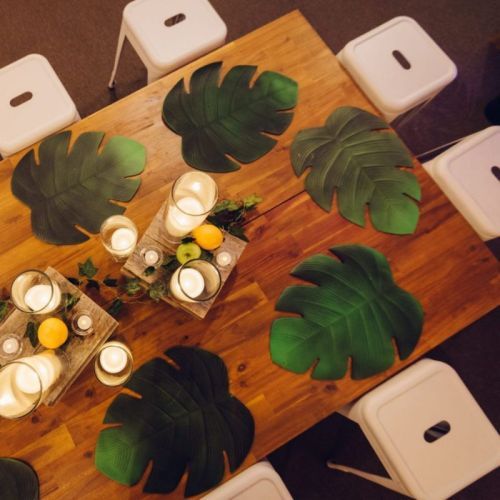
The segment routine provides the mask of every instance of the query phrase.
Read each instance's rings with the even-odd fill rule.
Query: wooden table
[[[211,312],[202,322],[165,305],[130,304],[121,316],[119,333],[132,348],[137,366],[176,344],[200,345],[221,355],[228,367],[232,392],[250,408],[256,420],[256,440],[245,465],[250,465],[397,371],[495,307],[498,297],[498,263],[418,163],[415,169],[423,190],[420,224],[415,235],[398,237],[355,226],[339,216],[335,208],[329,215],[316,206],[303,191],[303,179],[296,179],[289,161],[289,145],[299,129],[319,125],[339,105],[353,105],[375,111],[306,20],[297,10],[175,72],[70,127],[77,133],[92,129],[130,136],[146,145],[149,157],[139,193],[129,205],[127,213],[143,232],[165,198],[172,179],[189,169],[181,159],[180,138],[164,127],[160,114],[163,97],[182,76],[189,76],[195,68],[222,59],[225,70],[236,64],[257,64],[260,70],[281,71],[299,82],[299,101],[293,123],[270,154],[234,173],[215,176],[223,197],[237,197],[257,192],[265,199],[247,229],[251,242]],[[311,381],[309,374],[295,375],[272,364],[268,352],[270,322],[277,316],[273,304],[285,286],[293,282],[288,271],[306,257],[340,243],[364,243],[386,254],[398,284],[415,295],[426,309],[423,336],[410,359],[377,376],[354,382],[348,377],[336,382]],[[140,498],[143,483],[131,488],[122,487],[98,473],[93,464],[94,447],[105,411],[117,391],[98,384],[89,366],[59,404],[53,408],[41,407],[31,417],[20,421],[2,421],[1,456],[17,456],[33,464],[40,477],[43,499],[103,498]],[[28,209],[10,194],[10,177],[22,153],[0,163],[0,284],[7,288],[15,274],[28,267],[44,268],[50,264],[65,274],[74,274],[75,265],[91,255],[104,273],[118,274],[119,268],[105,253],[97,236],[82,245],[59,248],[42,243],[31,235]],[[183,485],[171,497],[182,497]]]

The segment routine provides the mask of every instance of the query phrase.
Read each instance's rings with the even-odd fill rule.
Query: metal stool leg
[[[117,70],[123,47],[125,36],[125,29],[123,21],[122,21],[119,34],[116,53],[115,58],[114,65],[108,85],[109,90],[115,88],[115,79]]]
[[[392,479],[381,476],[374,474],[368,473],[351,467],[340,465],[334,463],[330,460],[328,460],[327,465],[329,468],[356,475],[370,481],[380,485],[386,488],[406,496],[408,495],[408,492],[398,483]]]

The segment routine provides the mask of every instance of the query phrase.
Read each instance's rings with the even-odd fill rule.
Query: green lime
[[[195,243],[191,242],[189,243],[185,243],[178,246],[176,253],[176,257],[180,264],[184,264],[189,261],[194,259],[198,259],[201,255],[201,248]]]

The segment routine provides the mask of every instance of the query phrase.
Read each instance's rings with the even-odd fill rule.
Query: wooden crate
[[[92,317],[94,333],[86,337],[73,335],[65,350],[69,364],[53,387],[48,391],[43,400],[44,405],[52,406],[58,401],[92,359],[98,350],[111,335],[118,325],[117,321],[79,289],[53,268],[49,267],[45,271],[47,275],[58,283],[62,293],[69,293],[80,298],[71,312],[71,316],[81,311],[88,311]],[[48,314],[32,315],[15,309],[3,323],[0,327],[0,344],[4,336],[13,333],[24,335],[27,323],[34,320],[40,322],[49,317],[57,315],[53,312]],[[22,337],[23,348],[19,357],[29,356],[44,350],[42,346],[33,347],[27,337]]]
[[[122,269],[122,273],[130,277],[138,277],[144,285],[148,287],[157,280],[166,277],[166,272],[160,267],[155,272],[147,277],[144,273],[147,267],[143,260],[141,253],[143,249],[153,246],[160,248],[165,256],[175,254],[177,246],[167,240],[164,224],[164,215],[166,207],[166,203],[164,203],[153,219],[150,225],[147,229],[137,245],[133,253],[125,263]],[[227,251],[232,255],[232,261],[230,265],[226,266],[217,266],[221,276],[221,286],[218,293],[220,293],[221,290],[235,266],[247,244],[246,242],[224,231],[224,242],[216,252]],[[178,301],[170,295],[166,295],[161,299],[165,302],[175,307],[182,309],[187,312],[200,319],[204,318],[217,298],[218,294],[208,301],[192,303]]]

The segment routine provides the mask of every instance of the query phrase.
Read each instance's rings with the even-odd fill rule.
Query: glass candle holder
[[[42,271],[36,270],[27,270],[16,277],[11,288],[11,298],[15,306],[21,311],[34,314],[44,314],[49,313],[55,310],[60,306],[61,300],[61,291],[57,283]]]
[[[111,341],[106,343],[101,347],[96,356],[94,368],[97,379],[103,384],[109,386],[117,386],[125,384],[132,374],[133,366],[133,357],[129,348],[121,342],[115,341]]]
[[[133,221],[126,217],[121,215],[115,215],[106,219],[101,225],[100,234],[103,244],[106,249],[113,257],[117,261],[122,261],[129,257],[134,252],[138,237],[138,231],[136,226]]]
[[[21,353],[23,348],[22,337],[16,334],[6,334],[0,341],[0,361],[7,361],[12,360],[18,357]]]
[[[39,354],[19,359],[6,364],[0,371],[0,416],[11,419],[19,418],[27,415],[36,409],[43,400],[46,393],[57,381],[65,369],[67,362],[67,358],[62,351],[46,350]]]
[[[221,251],[216,254],[215,258],[216,262],[219,267],[224,267],[228,266],[232,263],[233,259],[233,257],[231,253],[227,251]]]
[[[145,267],[151,267],[158,268],[162,264],[163,260],[163,252],[159,247],[150,245],[142,249],[140,254],[144,263]]]
[[[217,183],[208,175],[201,172],[189,172],[179,177],[174,183],[171,190],[167,207],[165,214],[165,226],[168,240],[177,243],[195,228],[202,224],[217,202],[218,192]]]
[[[71,323],[72,331],[79,336],[84,337],[94,334],[94,323],[91,312],[84,310],[80,310],[72,317]]]
[[[208,300],[214,297],[219,291],[221,284],[221,277],[218,269],[211,262],[201,259],[196,259],[187,262],[175,271],[170,280],[170,291],[172,296],[179,301],[192,302],[199,302]]]

